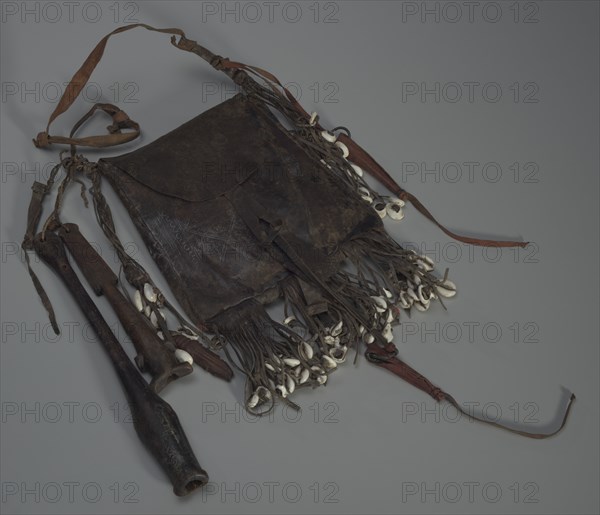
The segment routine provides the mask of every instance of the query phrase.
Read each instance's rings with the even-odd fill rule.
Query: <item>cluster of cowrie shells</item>
[[[340,320],[336,325],[325,329],[325,334],[323,340],[327,346],[328,354],[324,354],[322,358],[325,367],[329,370],[333,370],[341,363],[345,362],[348,350],[347,344],[342,343],[343,321]]]
[[[380,296],[371,296],[373,303],[374,310],[373,321],[373,327],[369,332],[362,326],[359,327],[359,332],[365,343],[369,344],[375,341],[374,331],[379,332],[387,342],[393,341],[393,332],[392,325],[396,317],[394,310],[393,295],[389,290],[383,288]]]
[[[285,398],[294,393],[297,387],[310,385],[317,386],[326,384],[330,373],[346,360],[348,348],[341,340],[343,329],[343,322],[339,321],[333,326],[325,328],[321,336],[326,348],[326,352],[312,345],[307,341],[303,340],[298,343],[297,356],[274,356],[264,362],[268,374],[269,386],[261,385],[257,387],[247,401],[247,408],[252,409],[256,408],[272,399],[270,392],[274,391],[279,397]],[[283,322],[285,326],[293,327],[296,320],[294,316],[289,316]],[[264,392],[269,391],[269,396]]]
[[[413,274],[411,278],[406,278],[404,288],[400,291],[398,306],[404,309],[409,309],[413,307],[417,310],[423,312],[428,310],[432,301],[440,296],[447,298],[455,297],[457,291],[456,286],[452,281],[445,279],[433,284],[425,284],[422,279],[421,273],[427,273],[434,269],[434,262],[427,256],[418,256],[416,263],[421,272]]]
[[[358,328],[363,341],[367,344],[373,343],[375,339],[374,333],[379,333],[388,342],[393,341],[393,331],[392,327],[399,312],[398,307],[407,310],[414,308],[419,311],[425,311],[429,309],[431,301],[439,297],[451,298],[456,295],[456,287],[454,283],[447,279],[438,282],[424,281],[423,276],[434,269],[434,262],[427,256],[418,256],[414,261],[419,270],[411,278],[407,278],[401,282],[401,288],[397,298],[388,288],[382,288],[380,294],[371,296],[373,304],[373,325],[368,331],[363,325]]]
[[[374,208],[377,213],[382,219],[388,217],[393,220],[399,221],[404,218],[404,212],[405,202],[398,198],[379,197],[375,199],[371,190],[364,185],[358,187],[358,192],[362,199]],[[336,146],[342,152],[342,156],[347,160],[353,172],[359,177],[363,177],[364,173],[363,169],[359,166],[351,162],[347,159],[349,156],[349,149],[345,144],[339,141],[337,135],[326,130],[322,130],[320,135],[324,140]],[[310,125],[315,126],[317,117],[316,113],[312,113]],[[331,166],[321,160],[330,170]]]
[[[377,213],[383,220],[387,215],[391,219],[398,221],[404,219],[404,213],[403,209],[406,203],[402,200],[397,198],[386,198],[382,197],[375,199],[370,189],[363,185],[358,187],[358,192],[362,199],[374,208]],[[321,132],[322,138],[340,149],[343,157],[347,160],[353,172],[359,177],[364,177],[364,172],[360,166],[348,161],[349,153],[348,147],[343,143],[337,140],[337,135],[325,130]],[[331,166],[321,160],[330,170]]]
[[[309,380],[311,373],[310,369],[303,365],[301,360],[295,357],[285,357],[281,356],[274,356],[265,362],[265,367],[267,371],[269,384],[268,387],[264,385],[259,385],[252,394],[247,401],[247,408],[252,409],[266,402],[270,402],[272,398],[271,390],[275,392],[284,399],[294,392],[297,386],[305,383]]]
[[[145,283],[142,291],[135,290],[133,299],[133,303],[137,310],[145,315],[150,321],[153,327],[157,330],[157,334],[160,339],[164,341],[164,335],[160,328],[158,317],[160,315],[165,322],[167,317],[164,312],[159,306],[159,297],[154,287],[149,283]],[[176,349],[174,353],[177,361],[181,363],[185,362],[193,365],[193,358],[188,352],[182,349]]]
[[[374,200],[370,194],[365,194],[366,188],[362,187],[362,191],[359,187],[359,193],[362,199],[371,204],[376,213],[383,219],[387,217],[393,220],[399,221],[404,218],[404,212],[405,202],[398,198],[381,197],[380,199]]]
[[[274,356],[265,363],[269,378],[269,386],[259,385],[247,401],[247,408],[253,409],[262,404],[272,400],[272,392],[283,398],[287,398],[300,386],[310,384],[314,386],[325,384],[330,373],[346,360],[348,346],[342,343],[344,328],[343,320],[323,330],[319,337],[325,345],[326,352],[304,340],[299,343],[297,357]],[[434,263],[428,256],[417,256],[414,262],[419,270],[409,279],[404,280],[399,295],[395,295],[385,287],[380,290],[379,295],[371,296],[373,308],[373,322],[371,328],[367,330],[363,325],[359,326],[359,334],[365,343],[369,344],[375,341],[374,334],[379,333],[388,343],[393,340],[393,325],[399,312],[398,308],[409,309],[413,307],[420,311],[425,311],[429,308],[431,301],[439,296],[450,298],[456,294],[456,287],[453,282],[447,279],[437,282],[423,281],[422,276],[434,269]],[[287,327],[293,328],[298,320],[293,316],[289,316],[283,322]]]
[[[336,146],[341,152],[343,157],[348,163],[352,172],[348,173],[353,173],[357,176],[362,178],[364,175],[364,170],[359,166],[352,162],[348,160],[349,154],[349,150],[347,146],[342,142],[338,140],[338,136],[335,134],[326,130],[322,130],[320,134],[323,139],[328,142]],[[317,119],[317,114],[312,112],[311,122]],[[316,120],[315,123],[310,123],[313,127],[316,123]],[[331,168],[328,164],[327,166]]]

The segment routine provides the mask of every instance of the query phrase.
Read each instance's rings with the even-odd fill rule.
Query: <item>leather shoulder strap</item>
[[[92,73],[103,56],[106,45],[111,36],[139,27],[143,27],[148,30],[172,35],[172,43],[177,35],[185,39],[183,31],[177,28],[157,28],[141,23],[119,27],[101,39],[80,67],[75,73],[65,89],[56,107],[49,118],[45,131],[39,133],[33,141],[36,147],[44,148],[54,143],[101,148],[123,144],[137,138],[141,132],[138,124],[130,119],[125,112],[110,104],[95,104],[88,114],[82,118],[74,128],[70,137],[50,136],[50,126],[55,119],[68,110],[77,98],[87,83]],[[109,134],[105,135],[92,136],[84,138],[73,138],[73,133],[90,117],[99,109],[112,116],[113,124],[108,129]],[[122,129],[131,129],[131,132],[121,132]]]
[[[51,136],[49,132],[51,123],[69,108],[80,94],[103,55],[108,39],[112,36],[139,27],[156,32],[171,34],[171,42],[175,47],[198,55],[216,69],[226,74],[238,85],[257,85],[252,76],[257,77],[266,84],[281,106],[304,124],[310,124],[311,117],[290,92],[273,74],[261,68],[230,60],[215,54],[196,42],[188,39],[180,28],[157,28],[141,23],[120,27],[103,37],[73,76],[55,109],[51,114],[45,131],[39,133],[33,141],[37,147],[44,148],[54,143],[71,145],[71,151],[74,155],[76,145],[101,148],[119,145],[136,139],[140,133],[140,126],[128,117],[126,113],[112,104],[97,104],[75,125],[69,137]],[[505,247],[526,247],[529,242],[508,240],[503,241],[475,238],[461,235],[449,230],[436,219],[432,214],[415,196],[404,190],[376,160],[348,135],[341,134],[339,138],[349,150],[349,160],[363,168],[390,191],[402,199],[407,200],[423,215],[435,224],[447,235],[457,240],[471,245]],[[74,137],[75,131],[99,109],[112,117],[114,123],[108,127],[109,134],[79,138]],[[317,122],[316,127],[320,130],[325,130]],[[125,128],[129,132],[121,132]]]

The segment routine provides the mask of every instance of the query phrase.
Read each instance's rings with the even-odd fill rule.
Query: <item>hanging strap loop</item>
[[[45,131],[39,133],[33,141],[36,147],[45,148],[54,143],[85,146],[99,148],[109,147],[122,144],[137,138],[140,133],[139,125],[131,120],[124,112],[112,106],[116,111],[106,110],[101,106],[109,106],[109,104],[96,104],[89,113],[90,117],[98,107],[113,116],[113,124],[109,129],[109,135],[92,136],[76,139],[50,135],[50,126],[57,117],[67,111],[80,94],[103,55],[108,39],[112,36],[139,27],[152,31],[176,35],[185,36],[182,30],[177,28],[155,28],[145,24],[139,23],[117,28],[104,37],[100,41],[88,56],[82,65],[75,73],[67,86],[56,107],[49,118]],[[119,131],[125,128],[134,130],[125,134]]]
[[[54,143],[97,148],[103,148],[122,144],[136,139],[140,134],[140,127],[138,123],[130,119],[128,115],[117,107],[111,104],[96,103],[88,113],[81,118],[73,128],[69,137],[55,136],[51,136],[46,132],[39,133],[33,141],[37,148],[45,148]],[[74,132],[98,110],[100,110],[108,114],[112,117],[113,123],[107,127],[108,135],[92,136],[77,138],[73,138]],[[122,132],[123,129],[130,129],[132,132]]]

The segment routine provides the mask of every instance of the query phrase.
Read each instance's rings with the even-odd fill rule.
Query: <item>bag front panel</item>
[[[306,263],[325,276],[332,273],[341,255],[337,249],[349,235],[382,224],[379,218],[346,184],[339,184],[321,163],[308,155],[267,109],[242,95],[237,96],[200,115],[152,143],[133,152],[99,162],[103,174],[118,193],[177,299],[194,321],[206,321],[218,313],[273,288],[294,269],[283,251],[258,240],[247,224],[247,217],[279,223],[278,234],[286,238]]]

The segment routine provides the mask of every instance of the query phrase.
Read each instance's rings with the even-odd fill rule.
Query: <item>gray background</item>
[[[283,2],[273,6],[271,21],[266,3],[134,2],[118,4],[82,2],[71,11],[59,1],[60,12],[39,2],[4,2],[1,28],[2,112],[2,221],[1,465],[2,513],[599,513],[598,318],[598,65],[598,2],[479,2],[471,14],[461,1],[462,14],[439,3],[340,1],[320,4]],[[15,246],[21,241],[31,182],[48,176],[47,162],[57,160],[57,152],[36,150],[31,143],[57,102],[55,84],[65,84],[99,39],[121,23],[135,20],[161,27],[175,26],[221,55],[266,68],[294,87],[307,111],[318,110],[325,126],[346,125],[365,148],[452,228],[476,234],[530,239],[536,245],[524,251],[485,252],[452,242],[409,207],[404,222],[388,227],[397,239],[428,251],[442,271],[448,266],[460,292],[444,312],[439,306],[412,318],[394,331],[403,358],[458,398],[528,429],[555,427],[569,388],[578,395],[569,425],[559,437],[537,442],[459,419],[410,386],[362,361],[334,374],[327,388],[296,395],[304,409],[299,419],[280,407],[270,420],[247,420],[240,409],[242,380],[226,385],[199,370],[163,393],[179,415],[200,460],[213,480],[208,491],[178,500],[126,421],[123,395],[108,362],[80,312],[58,279],[38,263],[34,264],[55,305],[63,335],[55,339]],[[101,91],[103,101],[118,102],[143,128],[143,138],[128,148],[147,143],[229,96],[232,86],[196,56],[173,49],[166,36],[139,29],[113,38],[92,80],[96,86],[53,126],[53,134],[65,134]],[[113,265],[115,258],[74,188],[67,199],[63,219],[77,222]],[[124,242],[140,241],[121,206],[109,193]],[[441,88],[439,102],[431,94],[402,96],[411,87]],[[126,338],[103,299],[97,301],[121,338]],[[106,118],[90,123],[87,134],[104,132]],[[155,271],[145,249],[138,248],[135,255]],[[466,82],[480,83],[469,100]],[[424,8],[440,10],[439,19],[433,13],[421,18]],[[467,162],[481,163],[469,178]],[[463,97],[455,102],[455,83],[461,85]],[[125,152],[86,153],[91,158]],[[25,6],[34,12],[22,18]]]

